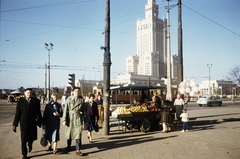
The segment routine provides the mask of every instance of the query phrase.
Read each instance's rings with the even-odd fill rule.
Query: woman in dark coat
[[[47,104],[45,108],[43,118],[43,122],[45,130],[45,132],[47,139],[49,143],[49,150],[51,150],[51,145],[53,149],[53,154],[56,154],[57,150],[57,141],[59,141],[60,136],[59,138],[60,121],[60,117],[62,117],[62,109],[61,105],[57,102],[57,94],[54,93],[52,96],[52,101]]]
[[[84,125],[84,130],[88,130],[88,137],[90,144],[92,141],[92,132],[94,129],[95,125],[96,125],[99,118],[98,112],[98,108],[97,104],[94,100],[94,94],[93,94],[89,96],[89,101],[85,103],[84,110],[85,114]]]
[[[27,88],[24,93],[24,97],[21,97],[17,103],[16,112],[13,123],[13,131],[16,132],[16,129],[20,121],[21,140],[22,144],[21,144],[23,159],[27,158],[27,142],[29,147],[28,151],[30,152],[32,151],[32,147],[33,141],[37,140],[37,124],[40,128],[41,127],[42,121],[42,117],[40,109],[40,100],[39,100],[36,98],[32,97],[32,90],[31,88]],[[37,120],[38,122],[35,121]]]
[[[165,133],[171,130],[171,128],[173,121],[171,113],[170,109],[171,110],[173,106],[173,103],[169,101],[164,101],[160,108],[161,110],[161,114],[160,123],[162,123],[163,130],[161,131],[164,133]]]

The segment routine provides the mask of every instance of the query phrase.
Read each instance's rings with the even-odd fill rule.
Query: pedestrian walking
[[[85,103],[84,111],[85,113],[84,126],[84,130],[87,130],[88,132],[88,138],[90,143],[92,143],[92,131],[95,130],[95,125],[96,127],[99,117],[98,110],[98,106],[96,102],[94,100],[95,95],[93,94],[92,93],[89,97],[89,101]]]
[[[104,116],[103,112],[104,114],[103,101],[102,97],[99,93],[97,97],[95,100],[96,104],[97,102],[98,110],[99,119],[98,122],[100,124],[102,124],[104,120]]]
[[[80,88],[78,87],[74,87],[73,90],[73,96],[71,96],[66,100],[62,118],[63,125],[64,125],[66,129],[65,132],[65,136],[67,139],[67,149],[70,150],[72,140],[76,140],[76,155],[82,156],[82,152],[80,151],[82,143],[81,138],[82,140],[82,129],[83,123],[84,107],[84,101],[82,97],[80,95]]]
[[[62,109],[64,109],[67,96],[66,98],[66,94],[63,94],[62,98],[61,99],[61,103]]]
[[[183,110],[182,114],[180,115],[183,126],[182,124],[182,131],[180,132],[185,132],[186,131],[187,133],[188,129],[189,115],[186,110]]]
[[[28,152],[32,152],[32,145],[35,140],[37,140],[37,126],[41,127],[42,121],[42,115],[40,109],[40,102],[41,101],[36,98],[32,97],[32,90],[31,88],[27,88],[24,93],[24,97],[21,97],[17,103],[16,112],[13,123],[13,131],[16,132],[19,122],[20,124],[21,137],[21,141],[22,159],[26,159],[27,157]],[[27,150],[27,146],[28,144],[28,148]]]
[[[49,147],[48,150],[53,150],[53,154],[56,154],[57,152],[57,141],[61,140],[60,139],[59,131],[60,129],[60,117],[62,117],[63,111],[62,113],[62,108],[60,104],[60,103],[57,102],[57,94],[55,93],[53,94],[52,95],[52,101],[45,106],[43,117],[43,127],[45,130],[46,137],[49,143]]]
[[[175,108],[174,108],[176,111],[177,125],[180,125],[181,121],[180,114],[181,114],[183,109],[183,105],[185,104],[184,100],[182,99],[180,94],[178,94],[176,100],[175,98],[174,104]]]

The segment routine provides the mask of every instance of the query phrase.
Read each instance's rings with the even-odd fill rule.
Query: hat
[[[79,89],[80,91],[80,87],[73,87],[72,90],[73,92],[75,89]]]
[[[32,88],[26,88],[25,91],[30,90],[28,91],[32,91]]]

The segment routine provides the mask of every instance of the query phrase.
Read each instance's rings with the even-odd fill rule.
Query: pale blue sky
[[[1,0],[1,7],[0,75],[0,88],[9,88],[14,89],[21,86],[25,87],[44,87],[44,66],[48,61],[48,52],[44,47],[44,43],[53,43],[54,47],[51,53],[51,65],[55,66],[51,71],[51,86],[63,87],[68,83],[68,73],[75,73],[77,79],[94,80],[103,79],[103,50],[100,50],[100,46],[104,44],[104,37],[105,13],[105,0]],[[203,80],[208,80],[208,69],[207,64],[212,63],[211,72],[211,79],[221,80],[226,78],[231,68],[239,65],[240,45],[240,0],[182,0],[183,46],[184,78],[194,78],[197,83]],[[111,22],[110,47],[112,65],[111,66],[111,79],[115,78],[120,72],[125,71],[125,60],[128,55],[136,55],[136,20],[145,18],[145,4],[147,4],[147,0],[111,0]],[[170,15],[171,31],[171,54],[177,54],[178,47],[177,42],[178,12],[178,8],[176,7],[171,9]],[[168,3],[161,0],[157,0],[159,7],[159,17],[162,18],[166,17],[166,11],[164,8]],[[177,0],[173,0],[170,4],[177,4]]]

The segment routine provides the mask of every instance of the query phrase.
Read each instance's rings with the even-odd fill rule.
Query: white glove
[[[54,117],[55,116],[59,116],[59,114],[56,110],[55,112],[53,112]]]

